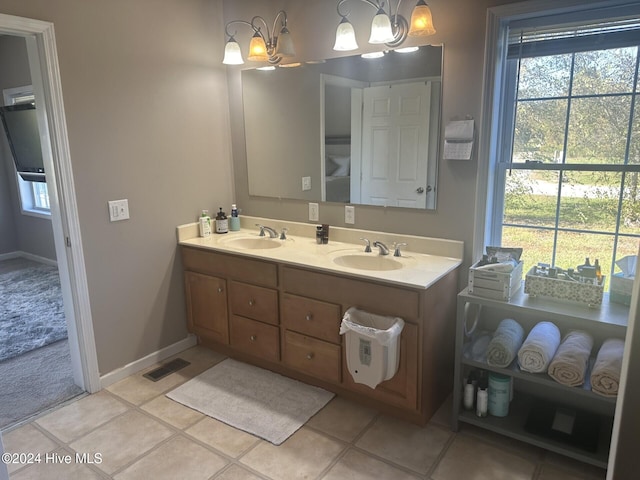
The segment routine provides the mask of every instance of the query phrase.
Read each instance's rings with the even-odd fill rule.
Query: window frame
[[[478,176],[476,210],[476,223],[474,231],[473,258],[481,257],[484,246],[501,237],[503,219],[501,215],[504,211],[504,186],[508,169],[498,164],[499,158],[506,158],[511,152],[511,146],[515,100],[515,88],[510,88],[509,79],[514,79],[517,62],[507,61],[509,27],[515,24],[541,25],[560,23],[568,18],[579,21],[591,18],[603,18],[603,15],[612,17],[623,11],[628,14],[629,8],[633,8],[633,14],[640,14],[640,1],[617,0],[587,4],[575,1],[555,2],[544,0],[537,0],[492,8],[487,11],[487,38],[485,48],[485,70],[482,123],[486,127],[481,130],[479,146],[479,159],[486,159],[478,165]]]
[[[20,210],[22,215],[30,216],[51,220],[51,213],[50,202],[48,208],[42,207],[39,203],[36,191],[37,184],[43,182],[31,182],[22,179],[17,170],[12,160],[13,171],[15,175],[16,186],[20,205]],[[14,105],[35,99],[32,85],[23,86],[4,89],[3,92],[4,105]],[[48,188],[48,184],[44,183],[47,190],[47,198],[49,198]]]

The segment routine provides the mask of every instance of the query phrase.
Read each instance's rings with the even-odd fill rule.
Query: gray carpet
[[[10,359],[0,362],[0,380],[2,384],[0,388],[0,430],[7,427],[83,393],[81,389],[74,384],[71,368],[70,352],[67,340],[62,340],[47,346]]]
[[[0,362],[63,339],[67,338],[67,328],[63,308],[59,275],[56,267],[22,259],[15,259],[4,262],[0,272]]]

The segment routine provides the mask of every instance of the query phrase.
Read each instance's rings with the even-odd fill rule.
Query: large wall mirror
[[[437,166],[440,126],[443,46],[424,46],[410,53],[391,51],[378,58],[344,57],[287,68],[280,67],[273,70],[245,70],[241,72],[244,111],[249,189],[250,195],[280,198],[427,209],[435,209]]]

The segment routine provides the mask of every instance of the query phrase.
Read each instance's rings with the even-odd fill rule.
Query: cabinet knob
[[[313,317],[314,316],[310,313],[309,313],[305,316],[305,320],[307,321],[311,321]]]
[[[306,358],[309,360],[312,360],[314,358],[314,354],[313,352],[306,354]]]
[[[255,301],[252,299],[248,301],[248,305],[250,306],[254,306],[255,305]]]
[[[218,287],[217,291],[218,293],[222,293],[223,292],[223,288],[222,287]]]
[[[250,337],[250,341],[255,342],[257,340],[257,336],[255,335],[251,335]]]

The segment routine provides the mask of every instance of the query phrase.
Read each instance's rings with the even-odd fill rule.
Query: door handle
[[[419,187],[416,189],[416,193],[420,194],[424,193],[425,189],[423,187]]]

